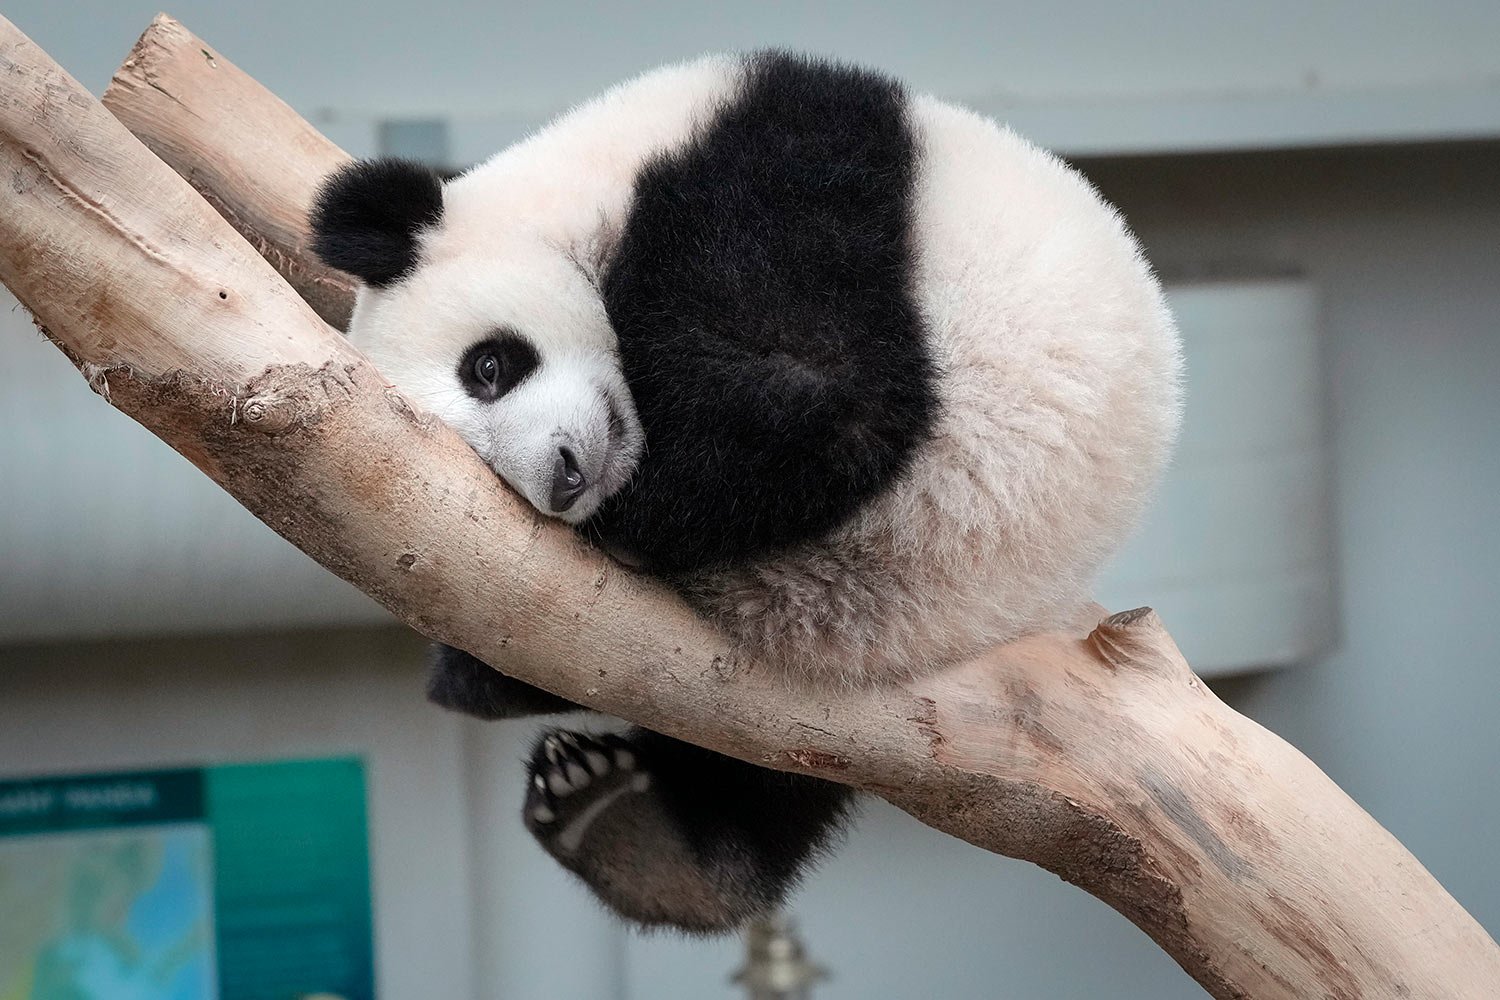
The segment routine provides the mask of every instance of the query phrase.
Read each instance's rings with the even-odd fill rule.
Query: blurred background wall
[[[916,87],[978,106],[1070,156],[1121,207],[1173,288],[1291,279],[1310,296],[1314,350],[1285,380],[1307,385],[1316,405],[1303,434],[1318,447],[1316,479],[1269,529],[1310,535],[1297,570],[1317,577],[1305,628],[1266,653],[1235,651],[1215,685],[1226,699],[1302,748],[1412,851],[1492,934],[1500,934],[1500,866],[1492,852],[1500,817],[1500,640],[1490,626],[1500,551],[1500,7],[1490,3],[1162,4],[1131,8],[1092,0],[1033,8],[1007,4],[637,5],[346,2],[237,4],[184,1],[170,11],[357,155],[400,149],[463,166],[607,84],[653,64],[710,49],[779,44],[867,61],[903,75]],[[104,404],[14,309],[0,323],[0,777],[342,752],[364,755],[369,768],[378,981],[383,998],[728,997],[740,945],[629,935],[614,925],[526,837],[517,818],[528,727],[470,725],[421,702],[421,643],[250,520],[175,455]],[[1121,916],[1041,870],[981,853],[872,802],[847,847],[795,902],[809,949],[834,975],[818,998],[1189,998],[1203,993]],[[151,4],[10,1],[3,13],[98,93],[155,10]],[[1239,633],[1277,635],[1278,621],[1244,601],[1172,613],[1159,596],[1170,583],[1134,549],[1113,573],[1112,604],[1161,603],[1175,632],[1193,634],[1205,662]],[[1245,508],[1180,506],[1170,494],[1147,535],[1183,529],[1205,551],[1244,532],[1273,490],[1239,490]],[[1273,422],[1284,401],[1275,379],[1242,382],[1235,399],[1243,420]],[[1270,594],[1282,578],[1228,567]]]

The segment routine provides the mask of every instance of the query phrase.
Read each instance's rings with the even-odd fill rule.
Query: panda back
[[[841,683],[893,681],[936,670],[1029,632],[1075,624],[1100,566],[1129,534],[1157,484],[1176,434],[1181,402],[1179,342],[1162,290],[1123,221],[1077,171],[987,118],[921,95],[907,103],[908,125],[918,144],[917,173],[910,209],[913,267],[910,287],[937,394],[932,423],[895,482],[831,531],[737,566],[720,566],[696,574],[683,585],[695,606],[730,632],[749,656],[800,676]]]
[[[604,300],[648,444],[632,484],[602,509],[592,527],[657,572],[676,573],[745,562],[831,532],[899,480],[931,430],[937,411],[936,373],[916,295],[913,220],[920,155],[903,90],[887,78],[848,67],[779,53],[762,53],[744,60],[740,85],[684,144],[651,158],[636,176],[631,204],[601,280]]]

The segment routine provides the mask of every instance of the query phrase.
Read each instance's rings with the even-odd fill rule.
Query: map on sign
[[[348,758],[0,781],[0,1000],[296,1000],[313,997],[367,1000],[374,998],[371,908],[363,766]]]
[[[205,826],[184,824],[116,831],[90,831],[60,835],[35,835],[0,839],[0,911],[6,931],[0,939],[0,1000],[215,1000],[218,995],[213,957],[212,892],[209,837]]]

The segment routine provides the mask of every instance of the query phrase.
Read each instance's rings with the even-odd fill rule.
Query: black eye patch
[[[524,338],[512,332],[500,332],[475,344],[466,351],[457,368],[457,376],[467,392],[476,399],[485,402],[497,400],[525,380],[540,365],[540,357],[534,346]]]

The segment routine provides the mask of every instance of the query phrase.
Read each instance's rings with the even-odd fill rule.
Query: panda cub
[[[748,655],[830,699],[845,685],[891,684],[953,663],[1020,634],[1067,622],[1088,598],[1091,575],[1132,526],[1167,457],[1179,411],[1178,340],[1157,283],[1120,218],[1075,171],[990,121],[856,68],[777,52],[705,59],[656,71],[613,89],[472,170],[446,181],[419,165],[385,159],[353,164],[326,181],[311,214],[316,254],[362,281],[349,335],[410,398],[445,420],[535,509],[575,526],[619,558],[670,583]],[[523,817],[542,845],[625,918],[697,932],[724,932],[777,905],[840,830],[850,791],[804,776],[763,769],[637,728],[615,736],[551,730],[533,752]],[[488,719],[568,711],[578,706],[500,674],[457,649],[439,648],[429,690],[435,702]]]

